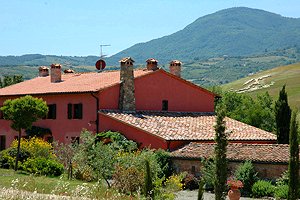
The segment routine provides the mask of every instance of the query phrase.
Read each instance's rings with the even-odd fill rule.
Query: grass
[[[279,92],[284,84],[286,85],[286,90],[288,94],[288,98],[289,104],[292,108],[296,108],[300,109],[300,63],[290,65],[282,66],[268,70],[252,75],[224,85],[222,87],[223,90],[231,90],[231,89],[235,90],[243,88],[243,84],[247,81],[253,78],[257,78],[266,75],[272,75],[264,80],[265,84],[268,84],[274,81],[274,85],[270,86],[270,87],[246,93],[255,98],[257,94],[268,92],[272,96],[274,100],[277,100]]]
[[[126,195],[122,195],[116,191],[112,189],[108,189],[104,183],[89,182],[85,182],[77,180],[68,180],[65,176],[57,177],[36,176],[25,173],[20,171],[16,172],[12,170],[8,169],[0,169],[0,188],[12,189],[18,191],[25,191],[37,193],[46,194],[62,195],[74,197],[87,197],[95,199],[136,199],[130,197]]]

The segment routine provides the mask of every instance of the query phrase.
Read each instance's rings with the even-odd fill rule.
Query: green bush
[[[277,186],[275,190],[274,197],[277,199],[287,199],[288,195],[288,185],[279,185],[281,186]]]
[[[209,191],[213,191],[214,190],[215,170],[215,165],[213,160],[206,160],[202,162],[203,166],[201,170],[202,177],[204,182],[204,186],[205,190]]]
[[[255,182],[258,181],[257,173],[254,168],[253,163],[252,165],[251,161],[246,161],[238,167],[235,173],[235,175],[236,179],[242,181],[242,182],[244,185],[244,186],[241,190],[242,197],[243,196],[250,196],[252,192],[252,187]]]
[[[43,175],[58,176],[62,174],[64,169],[62,164],[61,164],[55,160],[52,159],[48,159],[40,157],[41,158],[30,158],[25,161],[22,166],[22,168],[23,170],[31,173],[35,173]]]
[[[270,197],[274,195],[275,188],[276,187],[272,185],[271,182],[262,180],[258,180],[252,187],[252,196],[256,198],[259,197]]]
[[[162,173],[158,174],[159,179],[160,178],[164,177],[167,178],[173,174],[174,170],[173,165],[172,167],[172,162],[171,158],[170,153],[164,150],[160,149],[159,149],[154,152],[155,153],[155,157],[157,161],[160,166],[161,170]]]
[[[11,154],[10,156],[8,150],[4,150],[0,152],[0,168],[4,168],[6,169],[13,168],[14,164],[14,160],[15,160],[13,156],[12,158]]]

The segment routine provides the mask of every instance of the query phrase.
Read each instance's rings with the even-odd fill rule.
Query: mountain
[[[22,65],[35,66],[39,66],[44,65],[48,66],[52,64],[53,63],[60,63],[67,66],[91,65],[95,65],[95,62],[100,58],[96,56],[61,56],[51,55],[31,54],[25,54],[27,55],[17,56],[0,56],[0,67],[3,66],[18,66]]]
[[[293,108],[297,107],[299,110],[300,106],[300,63],[283,66],[278,67],[255,74],[235,81],[224,85],[222,85],[222,89],[226,91],[230,90],[251,95],[252,97],[256,97],[257,94],[265,93],[267,90],[273,98],[277,100],[279,92],[282,88],[283,85],[286,85],[286,90],[288,94],[288,98],[289,104]]]
[[[242,56],[262,53],[265,51],[269,51],[295,45],[300,45],[300,18],[289,18],[265,11],[261,10],[243,7],[236,7],[223,10],[201,17],[181,30],[170,35],[166,36],[143,43],[139,43],[108,58],[109,63],[115,64],[121,58],[127,56],[133,57],[137,63],[144,63],[147,58],[152,57],[157,59],[163,64],[173,59],[178,59],[183,61],[187,61],[221,56],[225,55],[232,56]]]

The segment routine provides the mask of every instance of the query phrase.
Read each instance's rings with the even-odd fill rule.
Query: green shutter
[[[68,106],[68,119],[72,119],[72,106],[73,108],[72,104],[69,103]]]

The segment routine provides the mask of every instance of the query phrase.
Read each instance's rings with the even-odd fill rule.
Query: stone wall
[[[272,179],[276,179],[282,175],[282,173],[288,169],[288,164],[274,163],[261,163],[253,162],[255,169],[258,173],[259,178]],[[185,171],[196,175],[200,175],[200,170],[202,166],[201,162],[198,160],[193,160],[177,159],[173,159],[173,162],[176,172],[181,172]],[[229,161],[228,166],[229,170],[229,174],[230,172],[234,172],[241,163],[242,162],[235,162]]]

